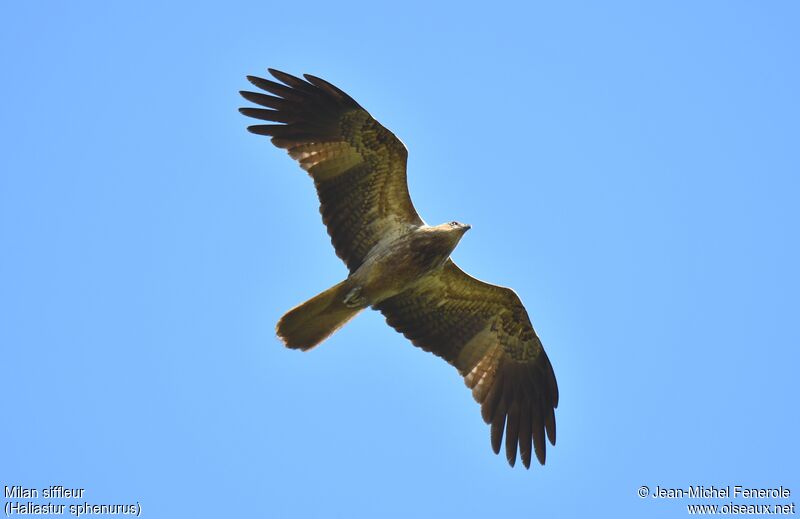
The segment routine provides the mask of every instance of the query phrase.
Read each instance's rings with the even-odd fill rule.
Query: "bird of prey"
[[[287,312],[276,325],[277,334],[288,348],[310,350],[368,306],[381,312],[388,323],[417,346],[446,360],[463,376],[490,427],[491,446],[498,455],[505,431],[505,451],[508,462],[514,467],[518,450],[524,466],[529,469],[533,449],[541,465],[545,463],[546,450],[545,435],[554,446],[556,438],[554,410],[558,403],[558,389],[553,369],[520,299],[513,290],[476,279],[459,268],[449,256],[470,226],[455,221],[429,227],[413,208],[406,182],[407,150],[402,142],[341,89],[318,77],[304,74],[304,79],[273,69],[268,70],[278,82],[248,75],[249,82],[267,93],[240,91],[244,99],[266,108],[240,108],[243,115],[277,124],[258,124],[247,128],[252,133],[271,137],[272,144],[287,151],[313,179],[320,202],[320,211],[336,252],[349,269],[348,278]]]

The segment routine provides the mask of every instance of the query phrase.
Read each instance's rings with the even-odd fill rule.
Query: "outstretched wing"
[[[506,455],[510,464],[514,466],[518,448],[525,467],[530,466],[532,442],[538,461],[544,465],[546,455],[545,432],[551,444],[555,445],[556,435],[554,410],[558,403],[558,388],[552,367],[522,303],[513,290],[486,283],[469,276],[449,259],[442,270],[414,288],[386,300],[375,306],[386,316],[387,323],[406,336],[416,345],[441,357],[456,367],[481,407],[483,419],[491,425],[491,443],[495,453],[499,453],[504,431],[506,436]]]
[[[362,263],[370,249],[382,239],[390,239],[423,222],[414,208],[408,192],[406,177],[407,150],[401,141],[374,119],[348,95],[328,82],[310,75],[304,75],[305,80],[269,68],[270,73],[283,84],[257,77],[247,76],[253,84],[272,95],[244,91],[239,93],[246,99],[267,108],[241,108],[240,112],[253,118],[282,124],[261,124],[248,127],[251,132],[272,137],[273,144],[286,150],[314,180],[320,201],[320,211],[337,254],[352,272]]]

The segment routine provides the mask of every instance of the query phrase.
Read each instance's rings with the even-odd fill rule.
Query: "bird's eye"
[[[448,224],[452,227],[457,227],[459,225],[458,222],[454,221],[453,221]]]

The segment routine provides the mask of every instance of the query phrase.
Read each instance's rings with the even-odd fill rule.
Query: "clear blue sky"
[[[798,401],[800,162],[800,9],[796,2],[493,2],[473,6],[460,2],[310,2],[5,2],[0,9],[0,95],[0,326],[2,411],[0,485],[84,487],[89,503],[141,502],[145,517],[594,517],[681,517],[686,501],[641,500],[638,486],[788,486],[800,502]],[[470,274],[517,289],[546,347],[559,381],[558,442],[544,467],[512,468],[491,452],[487,427],[456,370],[412,346],[372,311],[362,315],[309,354],[284,350],[272,332],[281,313],[346,276],[321,223],[311,181],[283,152],[244,130],[248,121],[237,112],[246,74],[265,74],[267,66],[325,77],[348,92],[409,146],[409,184],[416,207],[428,222],[463,221],[474,225],[453,256]]]

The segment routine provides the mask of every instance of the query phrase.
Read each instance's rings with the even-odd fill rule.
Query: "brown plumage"
[[[288,152],[313,178],[320,201],[320,211],[337,254],[351,271],[347,279],[288,312],[277,324],[277,333],[288,347],[306,350],[314,347],[363,309],[371,306],[384,314],[388,324],[411,340],[413,344],[442,358],[457,368],[480,405],[483,418],[491,427],[491,446],[499,454],[505,432],[507,461],[514,466],[518,451],[525,467],[529,467],[533,451],[541,464],[545,464],[546,438],[555,446],[556,435],[554,409],[558,406],[558,390],[553,369],[521,301],[513,290],[479,281],[464,272],[448,257],[469,227],[455,222],[428,227],[415,211],[407,189],[406,174],[407,151],[403,144],[344,92],[322,79],[306,74],[304,80],[270,68],[271,75],[281,83],[255,77],[247,77],[256,86],[272,95],[241,91],[243,98],[267,108],[240,108],[243,115],[280,124],[262,124],[248,127],[251,132],[272,137],[272,143]]]

